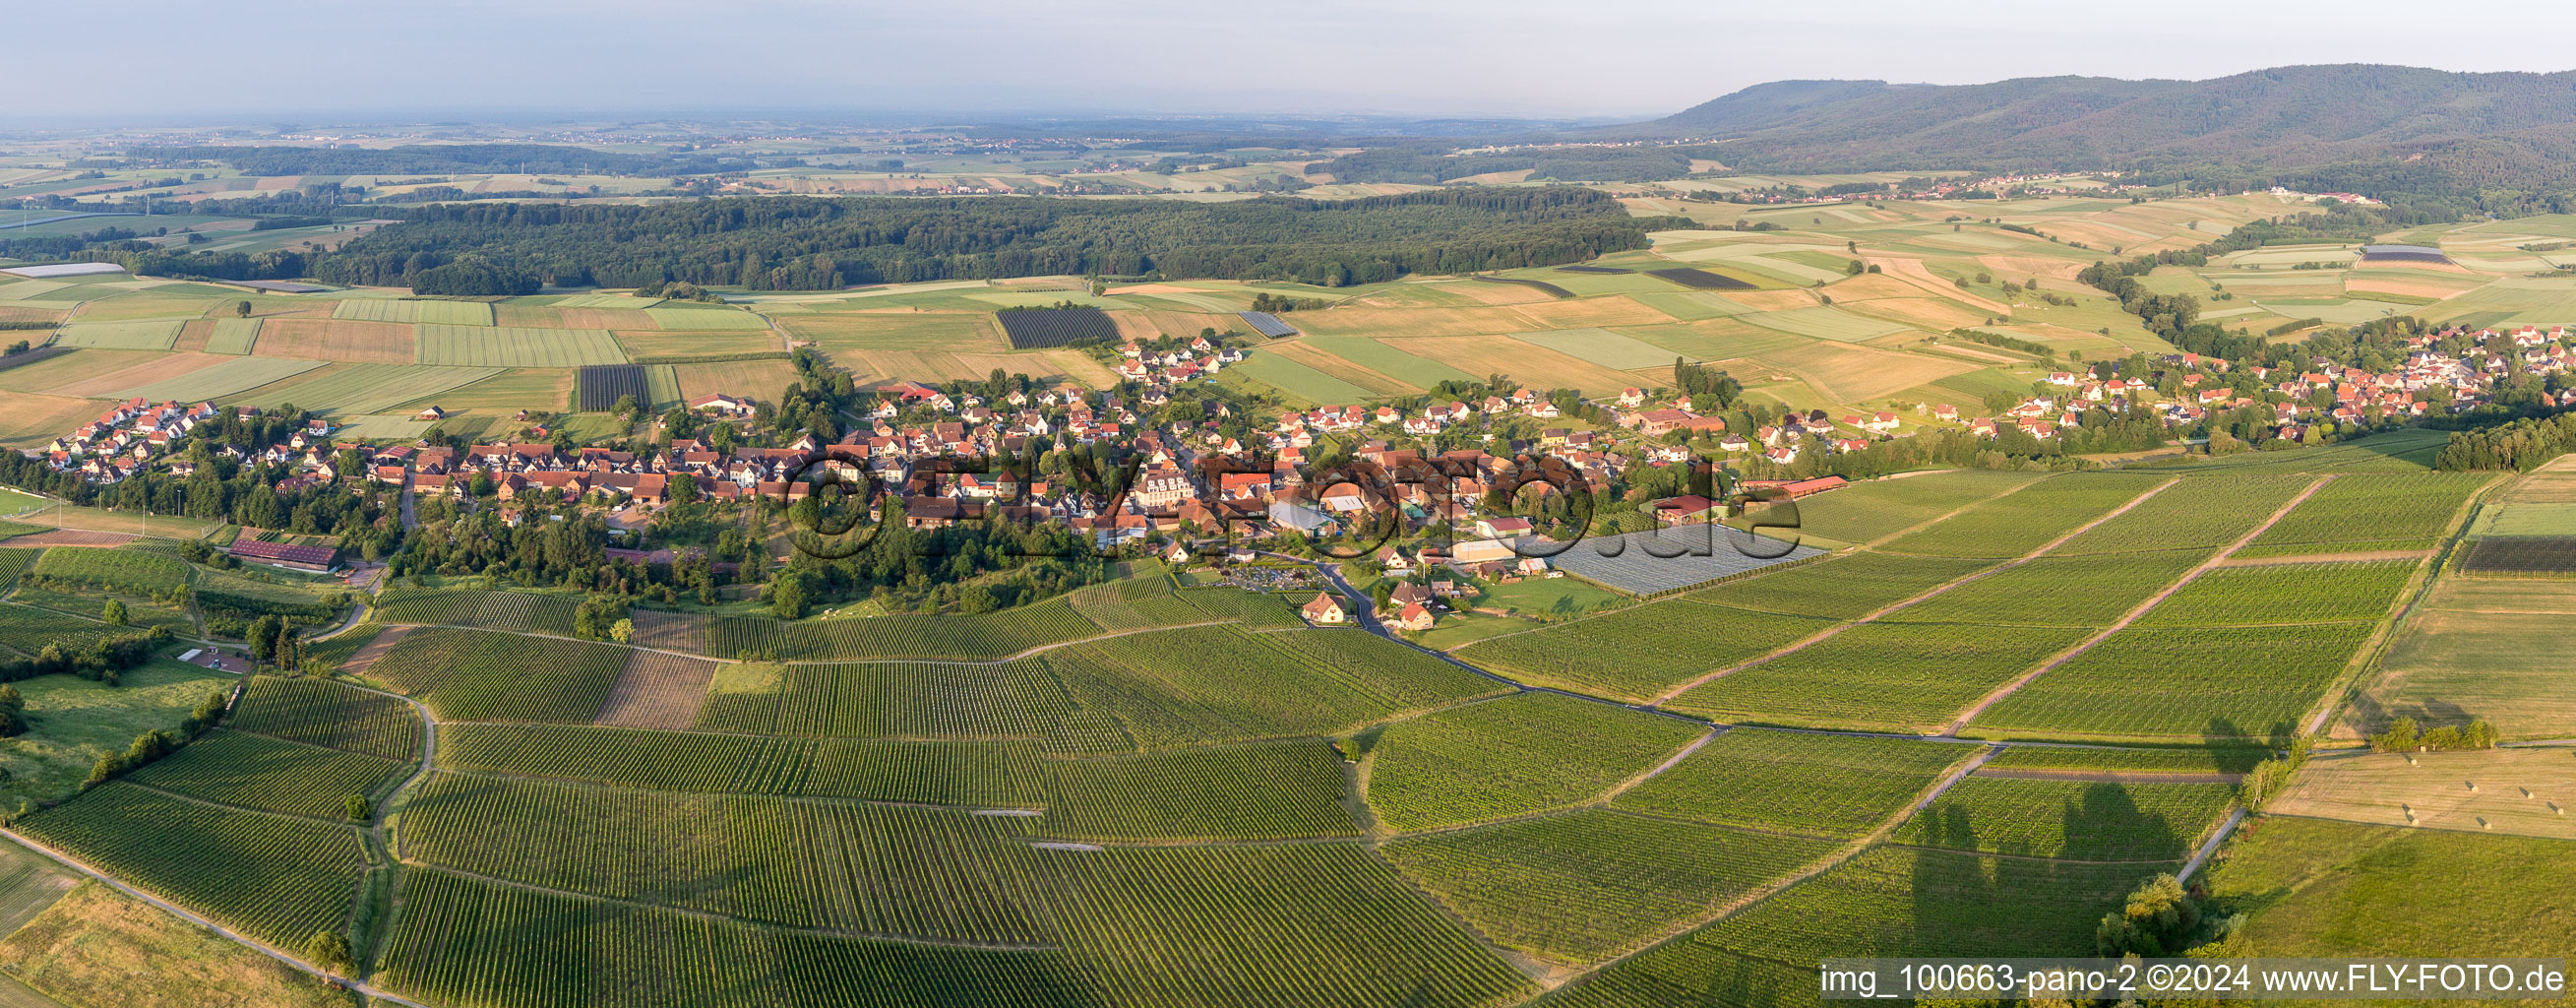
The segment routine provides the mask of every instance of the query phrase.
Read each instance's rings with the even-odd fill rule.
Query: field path
[[[2246,558],[2232,558],[2220,561],[2218,567],[2253,567],[2350,562],[2363,562],[2405,560],[2419,560],[2434,554],[2436,549],[2359,551],[2336,553],[2296,554]]]
[[[2211,858],[2222,843],[2247,816],[2247,810],[2240,806],[2234,809],[2228,818],[2215,830],[2177,874],[2177,879],[2187,882],[2204,863]]]
[[[1882,274],[1919,288],[1933,296],[1970,305],[2006,318],[2011,314],[2010,307],[1937,278],[1920,259],[1885,256],[1862,255],[1864,264],[1882,266]]]
[[[2222,565],[2227,558],[2257,538],[2335,477],[2330,474],[2318,478],[2256,526],[2129,611],[2108,627],[2050,658],[2031,670],[1991,692],[1955,718],[1942,730],[1942,735],[1954,735],[1985,710],[2044,674],[2087,652],[2107,638],[2127,627],[2163,601],[2207,572]]]
[[[2022,556],[1934,587],[1916,595],[1881,607],[1853,620],[1838,624],[1768,653],[1718,669],[1691,680],[1657,697],[1652,703],[1659,705],[1670,701],[1686,691],[1726,675],[1789,655],[1837,636],[1851,628],[1872,622],[1885,615],[1924,601],[1961,586],[2033,561],[2062,544],[2134,508],[2180,482],[2181,477],[2174,477],[2149,489],[2126,503],[2030,551]]]

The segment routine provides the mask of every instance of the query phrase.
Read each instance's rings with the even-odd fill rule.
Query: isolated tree
[[[25,699],[13,685],[0,684],[0,737],[13,737],[24,733],[28,726],[24,715]]]
[[[349,820],[362,822],[372,818],[372,805],[365,796],[354,794],[344,796],[344,809]]]
[[[801,577],[793,576],[781,579],[772,586],[771,593],[773,613],[778,619],[789,620],[802,618],[805,614],[807,602]]]
[[[111,599],[105,602],[102,612],[102,620],[110,625],[121,626],[127,625],[129,618],[127,607],[119,600]]]
[[[631,618],[618,619],[611,627],[609,631],[609,638],[617,643],[624,644],[631,642],[634,634],[634,626]]]
[[[236,310],[237,316],[243,318],[248,318],[252,316],[254,308],[252,302],[248,300],[242,300],[237,303]]]
[[[304,951],[308,959],[328,972],[346,973],[354,967],[350,944],[345,935],[328,929],[319,929],[305,943]]]
[[[278,641],[283,625],[282,619],[275,615],[263,615],[254,620],[249,629],[246,642],[254,662],[270,662],[276,658]]]

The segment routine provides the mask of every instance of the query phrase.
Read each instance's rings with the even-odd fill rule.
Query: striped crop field
[[[415,362],[428,365],[555,368],[628,363],[628,359],[614,337],[606,330],[525,328],[424,323],[417,328]]]
[[[492,326],[495,322],[491,305],[479,302],[396,299],[350,299],[338,302],[333,311],[333,318],[348,320],[403,323],[430,323],[443,325]]]

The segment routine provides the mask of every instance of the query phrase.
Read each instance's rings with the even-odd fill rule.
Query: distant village
[[[1412,530],[1443,522],[1459,541],[1429,555],[1390,548],[1372,561],[1393,572],[1448,563],[1460,577],[1547,576],[1546,561],[1520,558],[1507,544],[1532,532],[1528,517],[1486,512],[1488,492],[1530,455],[1546,457],[1555,485],[1605,497],[1624,490],[1630,466],[1683,464],[1712,444],[1722,456],[1791,465],[1809,453],[1840,454],[1930,430],[1957,429],[1988,439],[2012,430],[2044,442],[2081,423],[2087,408],[2142,405],[2174,428],[2247,405],[2269,405],[2276,438],[2299,442],[2311,424],[2419,416],[2480,403],[2512,368],[2540,374],[2565,371],[2576,356],[2565,328],[2447,331],[2413,337],[2401,368],[2375,373],[2318,359],[2310,370],[2256,368],[2254,375],[2273,396],[2248,397],[2227,380],[2230,362],[2184,353],[2160,361],[2180,395],[2162,396],[2147,378],[2096,378],[2092,372],[2047,372],[2038,392],[1996,416],[1967,416],[1950,402],[1840,416],[1790,412],[1751,431],[1731,431],[1714,406],[1632,387],[1590,404],[1608,423],[1543,425],[1534,439],[1478,435],[1487,420],[1520,416],[1542,425],[1562,419],[1559,401],[1532,388],[1407,410],[1391,405],[1345,405],[1286,411],[1250,438],[1223,434],[1232,408],[1212,400],[1200,422],[1148,423],[1181,387],[1243,360],[1247,351],[1200,339],[1164,352],[1129,343],[1116,370],[1135,398],[1068,385],[1010,393],[995,402],[910,381],[881,387],[864,425],[827,444],[805,434],[777,446],[719,448],[703,437],[673,439],[661,452],[514,442],[454,448],[429,443],[375,444],[340,438],[330,420],[313,419],[257,459],[289,473],[279,490],[372,485],[458,499],[487,499],[513,522],[524,495],[601,505],[614,532],[641,540],[684,476],[692,497],[720,502],[758,496],[794,503],[811,489],[798,475],[815,467],[878,480],[912,528],[933,528],[987,517],[1061,523],[1106,550],[1160,543],[1179,560],[1225,555],[1204,545],[1213,537],[1252,544],[1287,533],[1317,537],[1393,512]],[[156,465],[183,477],[195,468],[179,450],[189,432],[223,407],[129,399],[30,454],[95,484],[114,484]],[[1137,472],[1122,492],[1078,491],[1068,482],[1005,466],[959,473],[955,458],[1026,459],[1037,449],[1085,448],[1105,442]],[[1326,438],[1348,447],[1349,459],[1413,477],[1381,486],[1354,479],[1315,485],[1307,472]],[[1644,502],[1655,521],[1669,524],[1723,519],[1725,503],[1687,495]],[[748,423],[756,407],[750,396],[709,394],[684,405],[712,422]],[[1831,477],[1766,481],[1776,493],[1794,498],[1842,485]],[[1460,430],[1479,447],[1425,448]],[[2476,349],[2456,358],[2436,347],[2463,335]],[[240,450],[224,445],[219,454],[248,462]]]

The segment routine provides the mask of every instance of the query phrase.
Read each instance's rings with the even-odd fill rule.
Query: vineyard
[[[1828,854],[1837,846],[1831,841],[1763,835],[1598,808],[1396,841],[1384,847],[1387,858],[1485,934],[1507,947],[1569,964],[1592,962],[1626,950],[1673,926],[1711,912],[1719,904]]]
[[[2240,774],[2272,754],[2267,750],[2244,748],[2199,748],[2119,749],[2094,747],[2009,746],[1982,766],[1979,771],[2049,771],[2175,774]]]
[[[1970,776],[1954,786],[1895,832],[1893,842],[1966,851],[2098,861],[2180,861],[2233,804],[2236,787],[2225,783],[2141,783]]]
[[[1114,342],[1118,337],[1116,322],[1098,308],[1074,307],[1055,309],[1023,309],[998,312],[996,316],[1013,350],[1056,348],[1082,341]]]
[[[190,568],[184,561],[167,554],[137,549],[89,549],[47,549],[33,566],[32,573],[46,577],[81,583],[127,594],[146,596],[190,583]]]
[[[423,723],[417,712],[403,700],[319,679],[258,676],[251,679],[247,692],[226,723],[230,729],[387,759],[416,762],[422,750]]]
[[[2373,631],[2372,624],[2322,624],[2300,626],[2123,630],[2064,665],[2041,676],[1983,712],[1970,726],[1988,734],[2029,737],[2199,740],[2284,739]]]
[[[1045,764],[1049,809],[1038,830],[1049,837],[1088,840],[1159,840],[1272,839],[1358,835],[1358,829],[1345,805],[1344,764],[1328,745],[1309,741],[1224,747],[1079,760],[1048,760]]]
[[[1704,733],[1700,727],[1686,722],[1551,693],[1532,692],[1443,710],[1389,726],[1370,753],[1367,799],[1383,823],[1399,832],[1484,821],[1584,802],[1651,768]]]
[[[2458,564],[2461,572],[2483,576],[2559,578],[2576,573],[2576,537],[2548,536],[2490,536],[2474,539]]]
[[[2246,557],[2338,552],[2431,548],[2448,529],[2461,504],[2491,478],[2483,475],[2435,473],[2413,475],[2346,473],[2333,479],[2239,552]]]
[[[381,592],[371,618],[379,623],[467,627],[571,637],[579,601],[566,595],[460,589],[431,589],[396,586]]]
[[[1928,528],[1908,534],[1884,546],[1886,552],[1957,557],[2009,558],[2021,556],[2131,501],[2165,483],[2169,477],[2119,473],[2080,473],[2057,476],[1974,506]]]
[[[129,780],[167,791],[242,808],[329,820],[345,819],[344,798],[353,795],[373,798],[411,767],[411,763],[274,739],[260,735],[219,729],[132,774]]]
[[[440,769],[562,779],[614,787],[669,791],[815,797],[976,807],[1031,807],[1043,803],[1033,749],[1028,743],[768,738],[693,734],[604,727],[521,724],[462,724],[441,730]]]
[[[1732,723],[1908,730],[1939,725],[2050,655],[2079,643],[2096,631],[2081,627],[1990,626],[1975,624],[1909,624],[1882,621],[1864,624],[1797,652],[1713,680],[1684,692],[1668,704],[1672,709]]]
[[[396,896],[402,907],[382,957],[377,982],[403,994],[441,1004],[506,1005],[516,1008],[712,1008],[743,1005],[777,1008],[819,1004],[910,1006],[965,1004],[1015,1008],[1049,1008],[1084,1001],[1081,977],[1062,953],[950,947],[775,930],[640,907],[507,887],[428,869],[403,871]]]
[[[1066,887],[1057,918],[1067,946],[1084,956],[1103,988],[1098,1001],[1141,1008],[1196,1008],[1215,1005],[1296,1005],[1305,1008],[1367,1008],[1395,1004],[1424,1008],[1467,1008],[1530,992],[1528,981],[1417,893],[1385,863],[1353,844],[1322,843],[1240,847],[1119,848],[1097,851],[1039,851],[1039,858]]]
[[[1067,597],[1074,611],[1103,630],[1114,632],[1208,622],[1212,619],[1206,612],[1175,595],[1168,576],[1156,575],[1130,578],[1078,589]]]
[[[1867,481],[1794,502],[1801,531],[1852,544],[1874,541],[1930,521],[1970,505],[2017,490],[2041,478],[2029,473],[1983,470],[1962,470],[1927,474],[1896,481]]]
[[[607,411],[613,409],[624,397],[631,397],[642,409],[651,410],[655,402],[646,373],[646,366],[631,364],[584,365],[577,370],[576,381],[578,408],[584,411]]]
[[[1511,692],[1511,685],[1482,676],[1437,657],[1360,630],[1348,628],[1311,628],[1261,635],[1260,640],[1303,657],[1322,667],[1333,669],[1399,709],[1416,709]]]
[[[1177,595],[1185,602],[1201,611],[1207,619],[1229,622],[1251,629],[1280,629],[1303,627],[1304,621],[1287,602],[1275,595],[1231,588],[1197,588],[1180,590]]]
[[[1612,807],[1673,818],[1780,833],[1836,838],[1861,837],[1892,817],[1952,768],[1977,753],[1977,747],[1869,737],[1781,732],[1739,728],[1726,732],[1678,764],[1613,800]]]
[[[751,796],[618,791],[534,781],[439,773],[417,792],[403,811],[402,850],[405,857],[490,877],[589,895],[646,902],[781,925],[981,943],[1030,944],[1047,940],[1043,882],[1022,835],[1027,819],[908,807]]]
[[[2188,476],[2119,515],[2110,518],[2050,551],[2052,556],[2172,550],[2206,554],[2249,533],[2315,481],[2311,476],[2215,474]]]
[[[0,602],[0,646],[29,655],[35,655],[49,645],[60,645],[67,653],[84,649],[100,640],[129,635],[136,632],[135,628],[113,626],[36,607]]]
[[[1461,659],[1522,681],[1601,694],[1623,700],[1649,700],[1675,685],[1720,668],[1767,653],[1833,626],[1830,620],[1724,608],[1675,598],[1475,643],[1457,651]]]
[[[283,816],[213,808],[121,782],[102,785],[71,802],[20,820],[15,827],[44,844],[262,940],[284,947],[297,947],[317,929],[340,929],[365,862],[356,831],[348,827]]]
[[[901,614],[871,618],[784,623],[764,617],[725,616],[709,619],[706,633],[709,653],[717,657],[756,657],[787,661],[923,660],[985,661],[1002,659],[1041,646],[1097,636],[1103,631],[1076,612],[1067,600],[1057,599],[1005,611],[972,616]]]
[[[1890,616],[1907,622],[2098,627],[2109,625],[2208,559],[2207,551],[2194,550],[2060,557],[2047,555],[1959,586]]]
[[[35,563],[44,550],[21,548],[0,548],[0,593],[5,593],[28,568]]]
[[[2291,564],[2212,569],[2147,612],[2133,625],[2143,627],[2177,627],[2377,621],[2387,616],[2395,599],[2420,564],[2416,560],[2374,562]]]
[[[1832,559],[1731,582],[1683,595],[1683,600],[1737,609],[1837,620],[1853,619],[1993,566],[1992,561],[1969,558],[1921,557],[1871,552],[1846,554]]]
[[[894,662],[778,666],[779,698],[770,733],[791,736],[862,738],[1032,738],[1040,732],[1039,714],[1063,705],[1037,660],[992,665]]]
[[[1823,957],[1973,957],[2011,948],[2026,956],[2092,956],[2094,929],[2102,913],[2119,907],[2136,882],[2164,866],[2104,865],[1993,857],[1898,847],[1879,847],[1689,936],[1620,962],[1562,989],[1555,1003],[1584,1008],[1661,1008],[1680,1003],[1765,1003],[1812,1000],[1818,984],[1815,964]]]
[[[367,669],[368,676],[427,704],[441,720],[501,720],[587,723],[594,719],[627,664],[629,648],[463,629],[428,628],[411,632]]]
[[[1078,705],[1114,717],[1138,745],[1151,749],[1231,740],[1329,735],[1395,712],[1397,706],[1356,683],[1266,642],[1263,637],[1224,625],[1153,632],[1105,639],[1048,653],[1045,662]]]

